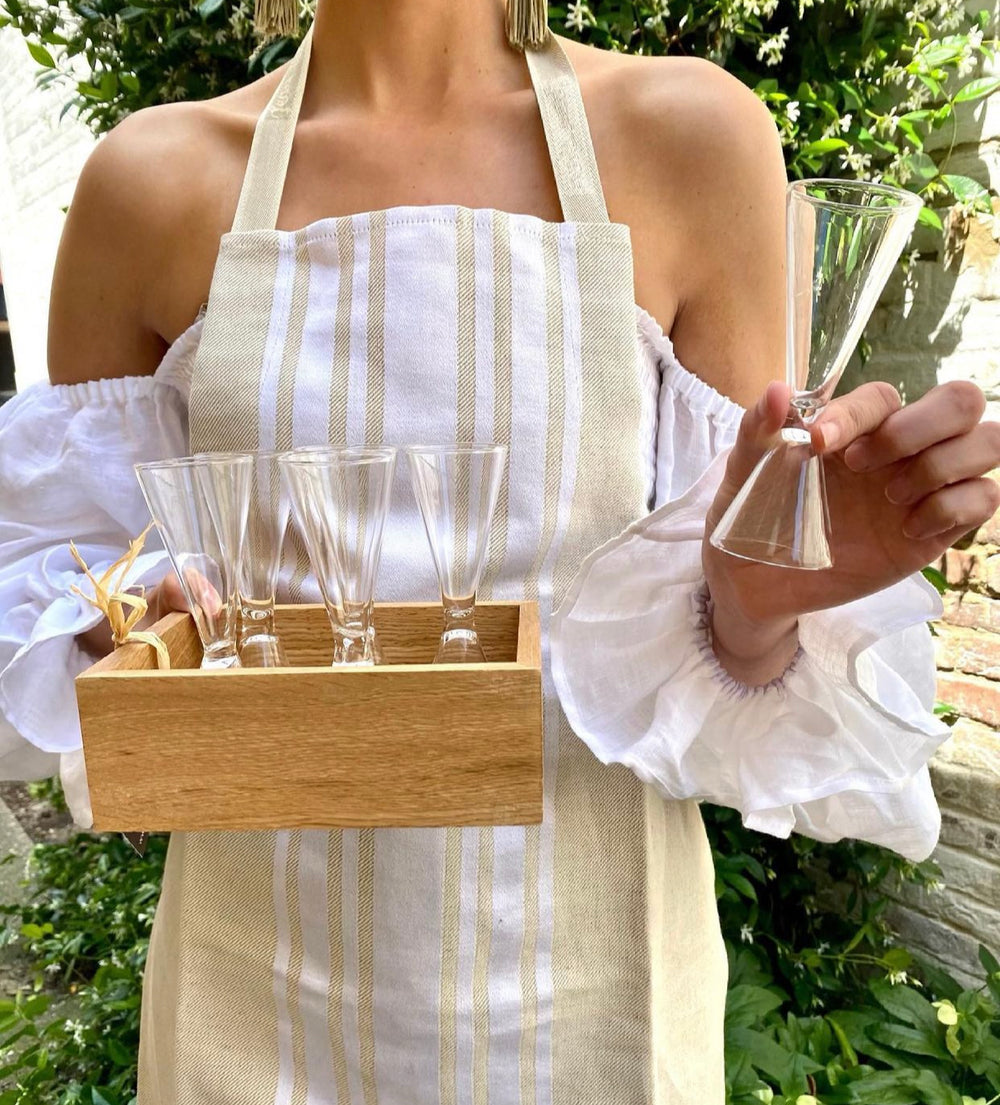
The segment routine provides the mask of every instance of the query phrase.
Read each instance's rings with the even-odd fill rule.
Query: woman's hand
[[[869,383],[832,402],[812,430],[814,448],[825,454],[834,566],[827,570],[809,571],[772,567],[730,556],[712,547],[706,540],[757,461],[772,444],[788,413],[789,390],[784,384],[771,384],[757,405],[745,415],[721,485],[707,520],[703,562],[714,605],[714,635],[717,656],[735,678],[752,685],[766,682],[783,672],[796,648],[795,624],[799,614],[839,605],[888,587],[939,557],[959,537],[989,519],[1000,506],[1000,486],[984,475],[1000,465],[1000,423],[980,422],[985,404],[981,391],[968,381],[940,385],[904,409],[896,390],[886,383]]]
[[[146,614],[134,628],[141,630],[148,629],[167,614],[174,611],[185,611],[189,609],[177,576],[172,571],[158,584],[146,593],[148,610]],[[107,655],[114,649],[111,630],[107,620],[103,620],[100,624],[80,635],[77,639],[85,650],[97,658]]]

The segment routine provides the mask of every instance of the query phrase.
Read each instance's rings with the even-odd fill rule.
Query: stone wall
[[[38,67],[26,50],[23,38],[11,28],[0,30],[0,252],[19,390],[47,376],[46,343],[49,289],[66,207],[70,201],[77,177],[94,141],[88,129],[70,115],[58,119],[67,97],[66,86],[56,85],[41,91],[36,84]]]

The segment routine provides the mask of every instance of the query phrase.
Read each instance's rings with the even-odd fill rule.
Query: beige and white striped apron
[[[624,770],[602,767],[569,729],[545,674],[545,819],[540,827],[174,835],[154,931],[143,1004],[139,1105],[721,1105],[725,963],[715,906],[711,859],[696,804],[664,802]],[[191,390],[191,449],[254,450],[330,442],[403,444],[412,441],[497,440],[510,447],[509,473],[492,538],[483,595],[538,598],[545,628],[583,557],[648,510],[653,415],[640,389],[629,231],[609,222],[578,85],[558,43],[528,55],[566,222],[454,207],[401,208],[322,220],[294,233],[274,230],[308,64],[308,36],[258,125],[234,229],[222,240]],[[419,516],[404,474],[397,482],[379,585],[381,600],[435,599],[438,591]],[[282,598],[318,601],[303,549],[292,542],[282,565]]]

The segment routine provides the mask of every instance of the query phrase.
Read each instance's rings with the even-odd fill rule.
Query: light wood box
[[[145,831],[514,824],[539,823],[542,815],[542,709],[539,626],[537,604],[482,603],[477,609],[477,628],[490,663],[440,666],[431,663],[443,623],[440,605],[377,605],[376,622],[385,663],[373,668],[333,669],[330,623],[323,606],[278,606],[275,619],[291,668],[200,671],[201,646],[189,614],[171,614],[153,628],[169,646],[173,670],[157,671],[152,647],[128,643],[77,677],[76,685],[95,830]]]

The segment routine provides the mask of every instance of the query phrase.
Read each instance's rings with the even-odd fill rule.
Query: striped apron
[[[144,987],[139,1105],[721,1105],[725,960],[715,907],[711,858],[696,803],[665,802],[624,769],[602,767],[569,728],[545,671],[544,823],[528,827],[175,834],[171,841]],[[493,439],[510,447],[509,469],[490,545],[482,597],[538,600],[544,631],[584,556],[648,510],[654,422],[640,390],[629,230],[609,221],[578,84],[558,42],[527,54],[566,222],[456,207],[401,208],[322,220],[294,233],[274,230],[310,57],[308,35],[257,126],[234,227],[221,241],[191,393],[191,451],[277,449],[320,443],[383,444]],[[397,480],[378,589],[381,600],[435,600],[439,593],[417,508],[404,473]],[[319,601],[303,547],[291,540],[284,555],[279,596],[283,601]]]

